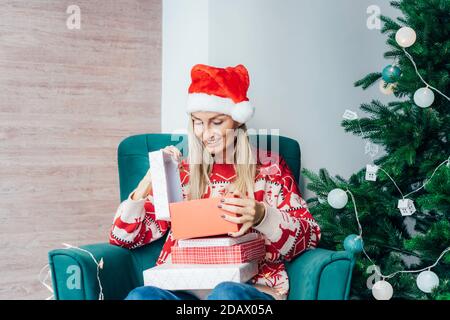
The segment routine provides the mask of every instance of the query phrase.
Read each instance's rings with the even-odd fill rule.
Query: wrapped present
[[[203,237],[226,234],[229,232],[238,232],[241,224],[235,224],[220,217],[225,213],[231,216],[238,216],[235,214],[224,210],[218,207],[221,198],[207,198],[205,199],[198,199],[169,204],[171,219],[171,225],[172,235],[174,239],[186,239]]]
[[[171,250],[172,263],[177,264],[235,264],[253,261],[262,259],[265,255],[265,241],[261,236],[260,238],[240,244],[229,246],[207,247],[185,247],[173,246]]]
[[[183,197],[180,176],[177,162],[173,160],[171,156],[161,150],[157,151],[149,152],[150,173],[151,173],[153,196],[153,201],[155,209],[155,215],[157,220],[170,220],[170,214],[169,203],[178,202],[183,201]]]
[[[144,285],[153,286],[168,290],[189,290],[214,289],[220,282],[229,281],[240,283],[245,283],[258,273],[258,262],[247,262],[249,263],[235,264],[203,265],[193,264],[177,264],[167,263],[148,269],[143,272],[144,281]]]
[[[178,247],[209,247],[226,246],[230,246],[246,242],[260,238],[260,234],[253,232],[251,232],[238,237],[225,236],[227,237],[220,236],[216,236],[203,238],[187,239],[182,239],[177,242]]]

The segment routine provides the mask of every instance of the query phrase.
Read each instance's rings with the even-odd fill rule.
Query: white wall
[[[198,63],[208,64],[209,60],[209,0],[163,0],[162,45],[162,86],[161,109],[161,132],[169,132],[186,128],[188,119],[184,108],[187,96],[187,92],[190,82],[190,71],[192,66]]]
[[[202,6],[196,10],[185,10],[185,1],[165,0],[163,20],[163,29],[170,28],[172,33],[163,32],[163,44],[171,44],[163,50],[163,81],[162,131],[167,132],[185,126],[186,117],[180,122],[189,83],[189,71],[194,63],[206,63],[217,66],[232,66],[242,63],[248,68],[250,75],[249,97],[256,108],[255,117],[249,123],[249,128],[280,128],[280,134],[299,140],[302,150],[302,166],[317,171],[324,166],[333,175],[338,174],[346,178],[370,162],[370,157],[364,154],[364,140],[344,132],[340,124],[345,108],[357,111],[360,104],[377,98],[385,102],[388,98],[380,93],[377,86],[365,91],[353,87],[353,82],[370,72],[380,70],[390,62],[382,57],[386,50],[385,37],[377,30],[369,30],[366,25],[368,5],[379,5],[382,14],[395,17],[397,12],[388,6],[388,1],[374,0],[225,0],[191,1]],[[208,24],[208,36],[203,31],[193,36],[183,23],[169,18],[181,10],[191,19],[201,17],[202,24],[193,25],[201,29]],[[186,48],[185,36],[190,39],[196,38],[194,46],[184,55],[179,56]],[[306,199],[311,196],[302,179],[301,189]],[[209,17],[204,18],[206,9]]]

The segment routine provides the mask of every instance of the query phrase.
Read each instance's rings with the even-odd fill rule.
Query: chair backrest
[[[157,134],[144,134],[131,136],[123,140],[118,147],[118,162],[120,189],[120,201],[125,200],[128,196],[136,187],[149,168],[148,152],[155,151],[170,145],[176,145],[185,146],[181,149],[182,153],[187,151],[187,135]],[[298,182],[301,167],[300,156],[300,147],[297,141],[286,137],[280,136],[277,144],[278,136],[264,135],[255,135],[249,137],[253,144],[262,149],[267,150],[271,150],[273,140],[273,147],[277,147],[280,154],[286,161]]]

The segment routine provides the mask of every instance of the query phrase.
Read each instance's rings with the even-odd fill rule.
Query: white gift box
[[[153,198],[153,202],[155,209],[155,213],[156,219],[170,221],[170,216],[169,203],[171,203],[183,201],[183,197],[178,163],[168,154],[160,150],[159,151],[149,152],[150,171],[152,180]]]
[[[230,281],[240,283],[244,283],[254,277],[258,272],[258,263],[254,261],[252,262],[237,264],[216,264],[212,265],[188,264],[177,264],[167,263],[148,269],[143,272],[144,281],[144,285],[154,286],[168,290],[197,290],[212,289],[220,283],[226,281]]]

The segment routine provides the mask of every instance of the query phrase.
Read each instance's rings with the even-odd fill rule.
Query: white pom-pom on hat
[[[244,101],[239,103],[235,104],[231,111],[231,117],[236,121],[241,123],[245,123],[246,122],[252,118],[254,114],[254,109],[253,107],[249,101]]]

